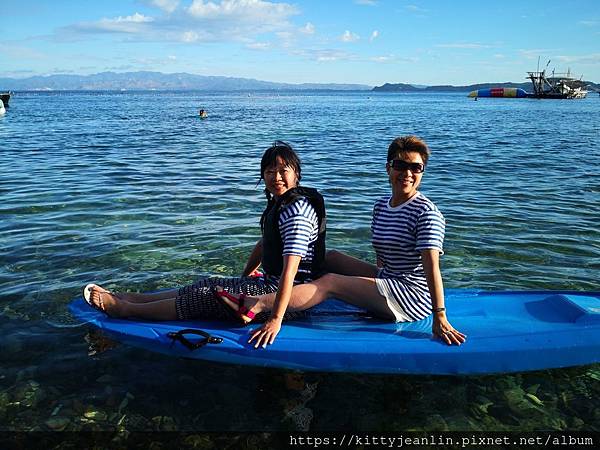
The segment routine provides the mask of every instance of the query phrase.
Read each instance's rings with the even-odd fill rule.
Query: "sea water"
[[[94,429],[227,431],[290,430],[332,431],[465,430],[598,430],[600,426],[600,366],[483,377],[378,376],[355,374],[295,374],[284,371],[175,359],[116,343],[70,317],[66,306],[92,280],[112,289],[153,290],[185,284],[205,275],[238,275],[259,235],[258,220],[265,201],[258,179],[261,153],[277,138],[291,143],[303,160],[302,184],[320,189],[328,207],[328,246],[371,261],[370,218],[374,200],[389,192],[385,169],[387,144],[395,137],[413,133],[425,139],[433,151],[420,190],[439,206],[447,221],[443,275],[446,288],[600,290],[600,98],[569,101],[514,99],[469,99],[463,94],[382,94],[369,92],[231,93],[179,92],[53,92],[15,94],[0,128],[0,430]],[[206,109],[209,118],[201,120],[197,110]]]

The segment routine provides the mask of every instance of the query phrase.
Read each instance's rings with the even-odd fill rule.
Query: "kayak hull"
[[[502,292],[469,290],[446,290],[446,303],[450,321],[454,327],[467,335],[467,341],[461,346],[449,346],[431,336],[432,317],[412,323],[389,323],[371,317],[365,312],[337,300],[329,300],[310,311],[306,317],[285,322],[273,345],[265,349],[254,349],[247,341],[251,330],[259,326],[255,324],[245,327],[228,322],[199,320],[159,322],[113,319],[88,305],[81,297],[70,304],[70,310],[79,319],[103,330],[123,343],[174,356],[235,364],[303,370],[302,371],[459,375],[516,372],[576,366],[600,362],[600,293],[533,291]],[[171,338],[172,334],[185,329],[201,330],[223,341],[219,343],[209,343],[193,351]],[[190,342],[201,342],[202,336],[184,335]]]

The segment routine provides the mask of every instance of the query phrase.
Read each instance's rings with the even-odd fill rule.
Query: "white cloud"
[[[369,41],[372,42],[379,36],[379,32],[378,30],[374,30],[371,34]]]
[[[595,27],[600,25],[600,21],[596,20],[583,20],[578,22],[580,23],[578,24],[588,27]]]
[[[427,10],[420,7],[416,5],[412,4],[408,5],[406,5],[405,8],[407,10],[414,13],[424,13],[428,12]]]
[[[198,0],[194,0],[187,10],[192,17],[203,19],[226,19],[240,21],[255,21],[259,20],[267,23],[271,23],[286,19],[291,15],[296,14],[297,10],[295,6],[285,3],[274,3],[262,0],[223,0],[219,3],[214,3],[210,1]]]
[[[522,56],[528,59],[536,59],[540,58],[540,64],[545,64],[549,60],[543,55],[550,55],[556,52],[556,49],[520,49],[519,52]]]
[[[477,49],[492,48],[490,47],[492,46],[483,44],[475,43],[450,43],[448,44],[442,44],[436,45],[436,47],[443,48],[448,48],[469,49]]]
[[[252,41],[257,35],[285,30],[291,30],[295,27],[288,21],[291,16],[299,13],[296,6],[286,3],[276,3],[264,0],[218,0],[212,1],[194,0],[186,7],[180,7],[177,14],[164,14],[155,18],[136,13],[130,16],[80,23],[64,27],[58,30],[56,38],[74,40],[90,34],[126,34],[128,40],[180,42],[188,43],[211,42]],[[177,6],[175,1],[160,0],[143,0],[147,3],[152,1],[155,6],[162,5],[164,12]]]
[[[257,50],[262,51],[269,50],[271,47],[271,43],[265,42],[254,42],[246,44],[246,47],[252,50]]]
[[[378,56],[370,58],[371,61],[380,63],[384,63],[392,61],[395,59],[392,55],[388,55],[386,56]]]
[[[346,30],[340,38],[341,41],[346,42],[355,42],[359,40],[360,36],[348,30]]]
[[[197,42],[200,38],[199,34],[197,32],[193,31],[187,31],[182,33],[181,37],[181,41],[183,42],[190,43]]]
[[[154,21],[154,18],[137,13],[124,17],[120,16],[112,19],[104,18],[93,24],[88,27],[88,31],[102,31],[107,32],[130,33],[138,33],[145,29],[146,25]]]
[[[20,59],[42,60],[51,59],[52,57],[46,53],[38,51],[28,47],[20,45],[9,44],[0,42],[0,55],[3,55],[7,57],[7,59],[11,58]]]
[[[354,0],[354,3],[361,5],[373,6],[377,5],[378,2],[375,0]]]
[[[314,60],[320,62],[330,62],[344,60],[355,60],[357,59],[356,55],[341,50],[333,49],[308,49],[306,50],[296,50],[289,52],[293,55],[303,57],[310,60]]]
[[[595,53],[593,54],[583,55],[569,56],[563,55],[556,56],[552,59],[563,64],[600,64],[600,53]]]
[[[179,0],[151,0],[151,4],[169,13],[171,13],[176,10],[179,4]]]
[[[351,56],[344,52],[333,50],[320,50],[315,55],[315,59],[320,62],[330,62],[334,61],[351,59]]]
[[[311,22],[307,22],[305,26],[301,28],[300,27],[300,32],[306,34],[314,34],[315,32],[315,27]]]

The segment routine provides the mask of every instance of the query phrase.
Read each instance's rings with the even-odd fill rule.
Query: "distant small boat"
[[[10,90],[5,92],[0,92],[0,99],[4,104],[5,107],[8,107],[11,94]]]

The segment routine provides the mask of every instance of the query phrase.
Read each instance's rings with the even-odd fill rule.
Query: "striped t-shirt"
[[[378,259],[384,265],[377,277],[386,283],[388,289],[407,315],[414,320],[419,320],[430,315],[432,306],[421,258],[421,251],[428,249],[436,249],[443,255],[443,243],[445,231],[445,219],[434,203],[418,192],[413,198],[396,207],[391,207],[389,203],[391,196],[381,198],[374,204],[372,226],[372,243]]]
[[[302,197],[283,207],[280,213],[278,222],[279,230],[283,245],[283,256],[290,255],[296,255],[301,257],[304,262],[312,262],[314,255],[314,245],[318,237],[319,226],[318,217],[315,210],[306,197]],[[298,272],[310,274],[310,270],[299,268]],[[270,281],[278,280],[279,277],[269,276]],[[306,267],[310,267],[309,263]],[[306,281],[310,281],[309,277]]]

